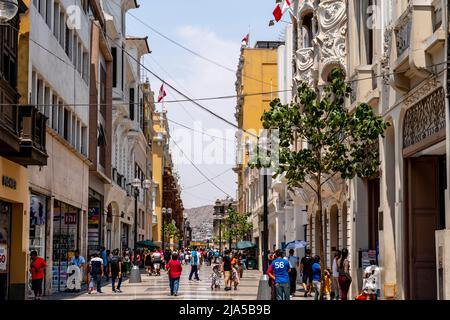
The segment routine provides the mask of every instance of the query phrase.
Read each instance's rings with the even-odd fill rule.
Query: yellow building
[[[153,241],[157,244],[161,244],[162,240],[162,210],[161,212],[163,201],[163,185],[164,169],[165,157],[168,153],[169,141],[167,133],[168,129],[168,124],[165,112],[161,113],[155,112],[153,115],[153,126],[155,135],[153,140],[152,155],[152,166],[153,180],[155,184],[153,199],[154,216],[156,216],[156,221],[153,219],[152,230]]]
[[[270,108],[270,102],[277,97],[276,91],[278,90],[277,53],[277,48],[284,43],[272,41],[258,41],[254,48],[242,48],[237,74],[236,90],[238,96],[243,96],[238,99],[236,110],[236,119],[240,129],[258,135],[262,127],[261,118],[262,114]],[[238,175],[238,210],[241,212],[250,212],[249,204],[251,195],[249,180],[250,171],[248,168],[248,151],[249,142],[256,143],[256,139],[250,134],[244,132],[238,136],[237,164],[235,171]],[[254,95],[256,93],[266,93],[268,94]]]
[[[242,48],[237,75],[236,90],[239,97],[236,109],[236,119],[241,130],[236,136],[238,141],[236,160],[237,164],[234,170],[238,175],[237,207],[240,212],[251,213],[249,220],[253,223],[252,241],[261,249],[261,233],[262,227],[260,223],[263,209],[263,195],[262,180],[257,169],[252,170],[248,166],[250,145],[257,143],[255,135],[259,136],[262,128],[261,116],[264,112],[269,110],[271,101],[277,97],[278,85],[278,48],[284,42],[268,41],[258,41],[254,48]]]

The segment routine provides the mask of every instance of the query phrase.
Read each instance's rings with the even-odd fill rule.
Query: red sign
[[[76,212],[74,213],[65,213],[65,224],[72,225],[77,224],[77,214]]]

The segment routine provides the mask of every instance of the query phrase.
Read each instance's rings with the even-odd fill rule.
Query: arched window
[[[303,17],[302,22],[301,31],[302,29],[302,40],[303,48],[308,48],[313,47],[312,41],[313,39],[313,13],[308,13]]]

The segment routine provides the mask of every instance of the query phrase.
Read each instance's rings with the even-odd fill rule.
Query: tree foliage
[[[248,214],[242,213],[237,211],[230,205],[228,208],[228,214],[221,225],[223,232],[223,239],[230,241],[234,240],[237,242],[243,239],[249,232],[253,230],[253,224],[248,222]]]
[[[175,241],[182,239],[182,234],[180,230],[176,227],[176,225],[170,222],[165,224],[164,229],[165,238],[167,239],[174,238],[174,242]]]
[[[279,129],[279,164],[275,176],[284,173],[290,188],[297,188],[308,185],[317,196],[318,210],[322,214],[322,190],[325,183],[334,176],[338,174],[345,180],[357,177],[369,177],[376,173],[380,164],[378,148],[376,148],[380,137],[384,137],[384,133],[388,125],[381,116],[377,116],[367,103],[359,103],[354,110],[349,111],[345,103],[351,92],[351,88],[344,80],[344,72],[336,67],[331,73],[329,82],[324,88],[322,96],[303,82],[298,88],[297,100],[287,105],[282,104],[278,98],[270,103],[270,110],[264,113],[261,120],[265,129]],[[320,256],[324,259],[323,229],[319,233],[320,240]],[[320,213],[318,222],[323,226]]]

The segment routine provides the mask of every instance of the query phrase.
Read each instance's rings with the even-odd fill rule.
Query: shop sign
[[[2,179],[2,185],[7,188],[9,188],[15,190],[16,190],[17,184],[16,180],[7,176],[3,176]]]
[[[0,245],[0,271],[7,271],[7,247],[4,245]]]
[[[76,225],[77,223],[77,214],[75,211],[74,213],[66,212],[65,215],[65,224],[68,225]]]

